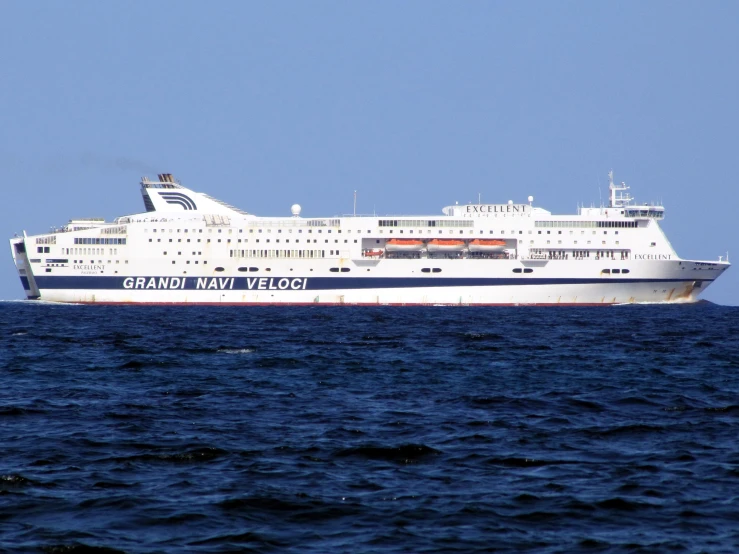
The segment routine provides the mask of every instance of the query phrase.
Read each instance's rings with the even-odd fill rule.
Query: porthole
[[[350,268],[341,268],[340,271],[343,272],[349,272],[350,270]]]
[[[520,273],[522,272],[522,268],[514,268],[512,271],[515,273]]]
[[[248,270],[248,268],[246,267],[239,267],[238,270],[240,272],[247,272]]]
[[[613,274],[617,274],[621,273],[620,269],[612,269],[611,272]]]
[[[220,272],[224,271],[224,268],[223,267],[217,267],[214,269],[216,272]]]
[[[430,273],[431,269],[429,268],[423,268],[422,267],[421,272],[426,273]]]
[[[249,267],[249,271],[251,272],[255,272],[259,270],[258,269],[257,267]]]
[[[333,267],[331,269],[330,267],[330,272],[339,272],[339,268]]]
[[[604,269],[603,268],[602,273],[606,274],[610,274],[610,269]]]
[[[622,274],[627,274],[631,271],[628,269],[623,269],[622,272]]]
[[[526,273],[532,273],[533,271],[533,269],[531,268],[524,268],[523,272]]]
[[[441,270],[440,268],[432,268],[432,272],[434,273],[438,273],[442,271]]]

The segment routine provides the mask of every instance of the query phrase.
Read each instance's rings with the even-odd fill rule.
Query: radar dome
[[[301,210],[301,206],[298,204],[293,204],[291,207],[291,211],[293,216],[298,217],[300,214]]]

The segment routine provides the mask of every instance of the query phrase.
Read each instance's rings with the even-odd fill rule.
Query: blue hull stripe
[[[687,282],[695,279],[686,278],[676,279],[602,278],[533,278],[529,277],[499,278],[379,277],[191,277],[165,277],[77,276],[38,276],[35,281],[40,289],[97,290],[254,290],[324,290],[339,289],[344,290],[397,288],[444,287],[522,286],[533,285],[567,285],[637,283],[670,283]],[[714,279],[697,279],[710,282]]]

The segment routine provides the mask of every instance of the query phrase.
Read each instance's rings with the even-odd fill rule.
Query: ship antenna
[[[354,211],[353,215],[356,216],[356,210],[357,194],[357,190],[354,190]]]

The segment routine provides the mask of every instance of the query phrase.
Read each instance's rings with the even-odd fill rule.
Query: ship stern
[[[15,237],[10,240],[11,253],[25,294],[27,299],[35,300],[40,298],[40,292],[37,286],[34,278],[30,261],[28,257],[26,246],[25,237]]]

